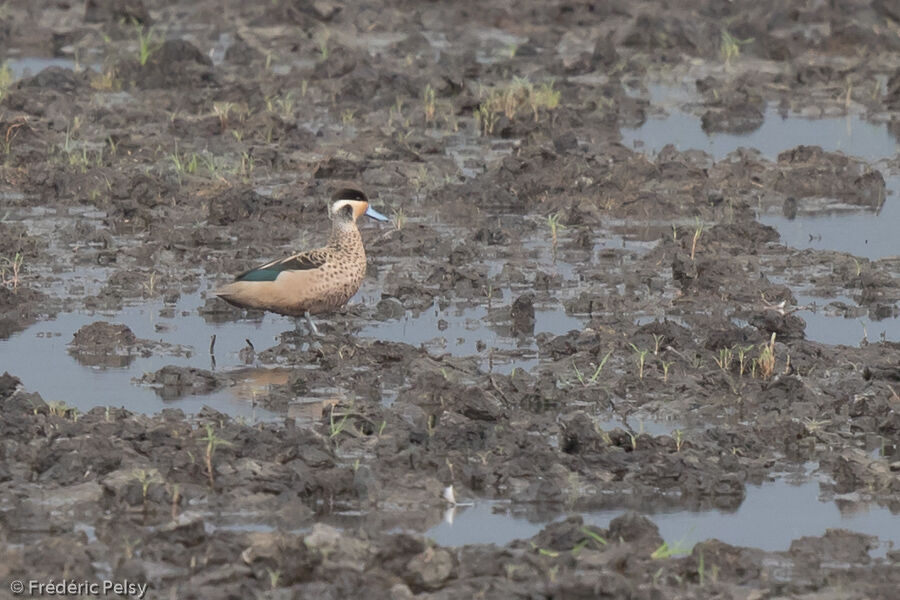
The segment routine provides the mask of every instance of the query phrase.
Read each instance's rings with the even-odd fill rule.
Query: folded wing
[[[240,274],[236,277],[235,281],[274,281],[283,271],[302,271],[316,269],[320,267],[326,262],[327,258],[322,250],[315,250],[300,253],[259,266]]]

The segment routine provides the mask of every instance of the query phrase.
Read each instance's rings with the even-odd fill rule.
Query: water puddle
[[[359,335],[376,339],[400,341],[415,346],[423,345],[432,354],[448,353],[453,356],[479,356],[485,370],[508,374],[513,368],[529,370],[538,365],[538,349],[534,335],[519,336],[512,332],[509,317],[509,304],[498,305],[489,310],[487,306],[462,307],[454,304],[442,311],[436,301],[433,307],[414,316],[409,311],[402,319],[394,319],[367,325],[362,328]],[[567,315],[562,305],[546,306],[535,305],[534,334],[548,332],[557,335],[583,329],[585,322],[581,319]]]
[[[672,144],[680,151],[695,149],[706,151],[717,161],[741,147],[757,149],[767,159],[774,161],[779,153],[803,145],[817,145],[828,151],[838,151],[872,162],[893,158],[898,151],[898,142],[889,132],[886,124],[871,123],[856,115],[812,119],[798,116],[784,116],[773,106],[765,111],[764,123],[757,129],[745,134],[721,133],[708,134],[702,130],[700,117],[680,108],[686,99],[684,90],[673,86],[656,85],[649,87],[651,103],[667,108],[668,114],[662,117],[650,117],[638,128],[621,128],[622,141],[625,146],[639,149],[648,154],[654,155],[667,145]],[[674,102],[679,106],[670,106]]]
[[[865,306],[859,306],[853,298],[845,295],[817,295],[799,279],[815,278],[815,272],[804,271],[792,277],[770,275],[769,279],[774,283],[792,288],[798,309],[796,314],[806,322],[805,337],[811,341],[834,345],[859,346],[861,342],[895,341],[900,340],[900,314],[895,307],[879,314]],[[732,320],[739,326],[747,326],[746,321]]]
[[[857,256],[876,260],[883,257],[900,256],[900,249],[896,237],[897,227],[900,222],[900,177],[892,176],[885,179],[888,196],[880,210],[866,210],[856,207],[817,212],[813,214],[799,214],[789,217],[782,214],[762,213],[757,216],[761,223],[774,227],[779,233],[783,244],[800,249],[806,248],[844,252]]]
[[[49,67],[59,67],[74,70],[76,69],[76,63],[73,59],[65,58],[25,57],[20,57],[16,58],[9,58],[5,61],[5,65],[9,68],[14,81],[33,76],[45,69]]]
[[[890,547],[900,543],[900,531],[896,527],[896,516],[883,507],[853,505],[853,509],[842,511],[836,502],[824,502],[819,499],[819,484],[813,481],[797,485],[784,480],[778,480],[757,486],[747,485],[745,500],[736,511],[711,510],[699,512],[683,511],[647,513],[648,517],[658,526],[662,537],[668,544],[689,552],[696,543],[714,538],[733,545],[759,548],[769,551],[786,551],[794,539],[806,536],[821,536],[829,528],[839,528],[879,537],[883,545],[872,553],[882,555]],[[503,545],[517,539],[528,539],[540,532],[548,523],[566,518],[569,514],[527,514],[506,504],[493,502],[476,502],[473,506],[450,509],[443,522],[426,531],[426,535],[440,545],[449,546],[483,543]],[[586,524],[607,528],[611,520],[624,513],[622,509],[580,513]]]
[[[806,323],[805,335],[808,340],[835,345],[859,346],[863,340],[871,342],[900,340],[900,315],[881,319],[873,319],[866,308],[857,306],[853,299],[842,296],[827,298],[816,297],[799,293],[795,293],[798,304],[811,308],[797,313]]]
[[[208,406],[232,416],[255,420],[276,420],[283,416],[256,406],[255,399],[277,386],[287,383],[291,370],[283,368],[260,368],[249,365],[248,339],[257,351],[276,345],[282,333],[296,328],[293,319],[267,313],[263,318],[214,323],[197,313],[204,302],[203,293],[184,294],[174,305],[153,301],[112,312],[90,311],[61,313],[54,319],[40,322],[0,342],[3,369],[19,376],[27,390],[40,393],[46,402],[64,402],[84,413],[96,406],[123,407],[131,411],[153,414],[164,408],[177,408],[193,414]],[[482,356],[484,368],[506,373],[514,368],[531,368],[538,364],[537,346],[533,335],[518,337],[509,330],[508,308],[496,308],[451,306],[443,310],[435,306],[419,315],[365,325],[360,333],[361,337],[423,345],[434,354],[450,353],[455,356]],[[98,321],[127,325],[137,338],[154,343],[151,351],[131,353],[94,362],[68,352],[76,330]],[[164,388],[141,385],[135,381],[168,365],[209,370],[227,374],[234,384],[205,394],[175,396]],[[303,422],[316,422],[341,394],[330,389],[291,401],[287,415]],[[559,334],[583,327],[581,320],[568,316],[561,305],[535,309],[535,334],[544,331]],[[68,290],[73,285],[96,286],[82,277],[57,282]],[[216,336],[214,362],[209,352],[212,335]],[[47,365],[53,365],[54,377],[46,377]]]
[[[674,420],[670,420],[648,417],[645,418],[637,415],[629,415],[624,420],[620,417],[610,417],[599,420],[596,424],[598,428],[606,431],[610,431],[618,428],[633,432],[634,435],[648,434],[655,437],[666,435],[672,435],[675,431],[684,429],[684,425]]]
[[[208,350],[211,336],[216,335],[217,357],[220,369],[248,368],[239,355],[249,336],[257,340],[254,344],[275,343],[277,335],[287,328],[284,322],[266,318],[258,322],[245,321],[216,324],[207,323],[196,311],[199,301],[198,296],[184,296],[173,309],[158,301],[129,307],[114,313],[62,313],[56,319],[40,322],[0,342],[3,356],[3,369],[18,376],[28,391],[39,392],[46,402],[64,402],[84,413],[96,406],[122,407],[131,411],[153,414],[164,408],[178,408],[188,413],[196,413],[206,405],[233,416],[256,420],[269,420],[281,418],[274,413],[255,406],[248,400],[270,375],[263,370],[238,372],[238,384],[206,394],[180,397],[176,400],[164,400],[153,388],[135,384],[133,380],[168,365],[208,369],[212,366]],[[164,344],[174,351],[124,357],[120,367],[85,366],[69,353],[69,345],[75,332],[96,320],[124,324],[132,330],[136,337]],[[47,365],[53,365],[53,377],[47,377]]]

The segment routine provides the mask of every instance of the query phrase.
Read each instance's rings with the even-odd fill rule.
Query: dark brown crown
[[[360,201],[369,202],[366,196],[361,190],[350,188],[344,188],[335,192],[332,197],[332,201],[345,200]]]

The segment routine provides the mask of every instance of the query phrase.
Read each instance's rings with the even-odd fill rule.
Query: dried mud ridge
[[[748,8],[709,0],[686,12],[660,3],[482,3],[470,15],[449,4],[343,5],[329,2],[240,3],[91,0],[83,4],[10,7],[0,31],[0,50],[77,57],[90,71],[53,67],[5,87],[0,104],[4,219],[0,219],[0,340],[65,310],[117,310],[127,304],[162,300],[167,309],[208,282],[285,252],[323,216],[322,198],[345,182],[362,186],[398,225],[363,232],[381,299],[326,319],[318,347],[291,330],[248,360],[292,369],[289,378],[257,401],[288,416],[293,399],[336,385],[342,390],[338,404],[323,406],[310,425],[242,422],[209,408],[191,417],[178,410],[177,398],[233,385],[233,373],[169,366],[141,378],[174,404],[153,417],[101,406],[79,413],[59,398],[42,398],[11,374],[0,376],[0,576],[148,581],[157,597],[489,597],[732,598],[799,597],[894,598],[900,583],[897,550],[873,559],[874,538],[839,530],[796,540],[782,553],[729,546],[710,537],[686,556],[668,556],[653,521],[630,510],[601,530],[574,518],[550,524],[530,540],[446,549],[421,535],[443,517],[442,488],[453,483],[458,498],[486,498],[569,511],[738,508],[749,485],[814,462],[823,498],[900,509],[900,344],[873,339],[855,348],[808,342],[793,285],[857,303],[830,307],[877,319],[895,316],[900,293],[900,258],[870,260],[836,252],[791,249],[754,217],[759,209],[811,208],[823,196],[868,211],[887,203],[885,179],[899,168],[895,157],[873,165],[816,147],[799,146],[770,160],[747,148],[716,162],[704,152],[664,149],[652,159],[620,144],[619,127],[640,125],[652,109],[646,85],[662,78],[695,81],[697,99],[691,106],[708,132],[754,130],[769,104],[808,115],[862,112],[896,130],[900,108],[900,14],[890,1],[808,8],[763,0]],[[456,358],[399,342],[362,338],[360,327],[435,306],[481,307],[539,353],[538,366],[502,374],[485,369],[484,353]],[[69,351],[81,365],[115,369],[141,356],[175,356],[191,350],[154,342],[100,316],[73,335]],[[534,334],[534,307],[555,302],[586,323],[580,331]],[[648,248],[594,247],[622,222],[634,226]],[[653,436],[629,426],[629,417],[677,419],[677,433]],[[209,322],[237,321],[243,314],[210,299],[199,311]],[[552,262],[547,214],[561,224]],[[740,51],[724,62],[724,25]],[[151,52],[142,65],[134,20]]]

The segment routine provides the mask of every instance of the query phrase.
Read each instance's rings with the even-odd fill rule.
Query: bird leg
[[[309,312],[310,311],[306,311],[304,315],[311,333],[316,337],[320,337],[321,335],[313,321]]]

